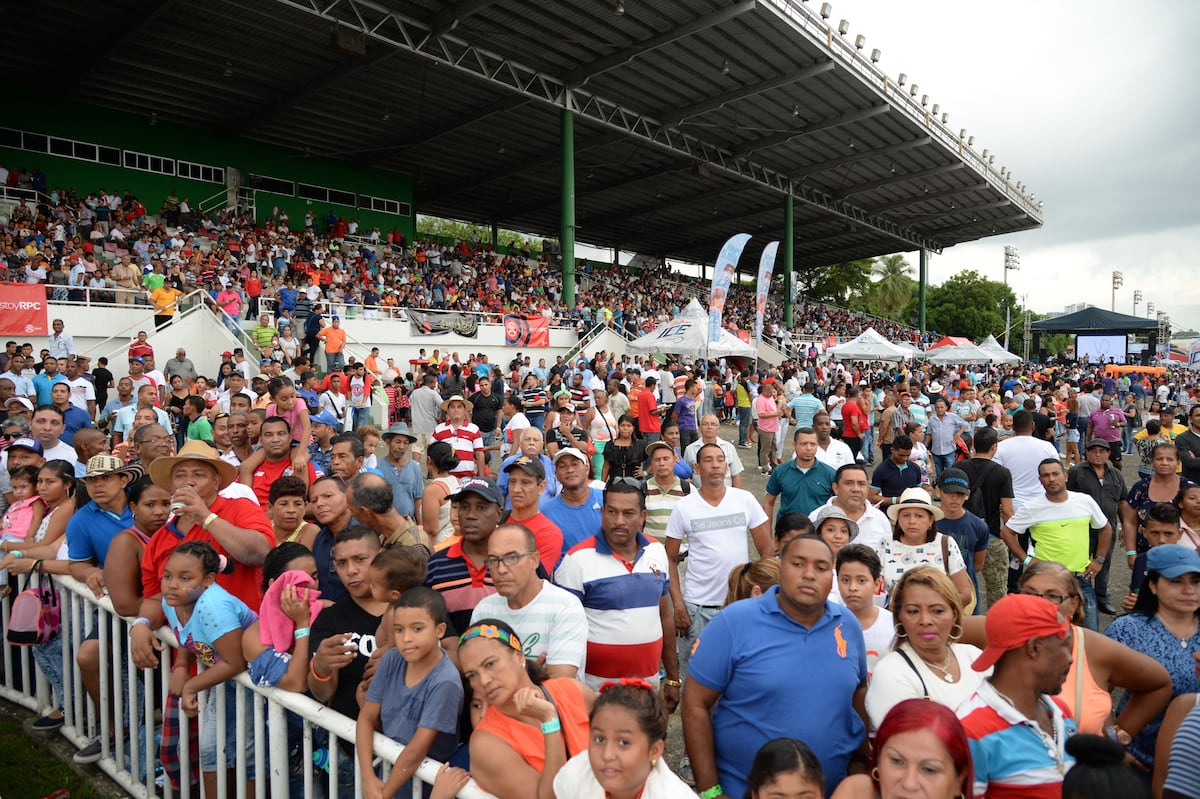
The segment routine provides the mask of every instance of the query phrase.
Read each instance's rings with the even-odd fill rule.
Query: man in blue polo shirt
[[[889,458],[881,463],[873,472],[870,487],[869,502],[880,506],[894,504],[905,489],[921,486],[921,473],[919,467],[908,460],[913,447],[913,441],[907,434],[897,434],[893,440]]]
[[[829,546],[816,536],[804,535],[787,540],[780,554],[780,581],[762,596],[737,602],[720,611],[706,626],[692,653],[681,704],[685,745],[699,791],[708,791],[718,784],[731,797],[743,796],[747,788],[747,773],[759,747],[776,738],[789,737],[805,741],[819,759],[826,779],[826,795],[830,795],[852,767],[863,772],[868,768],[865,703],[867,668],[862,630],[854,615],[843,606],[827,601],[834,575],[834,558]],[[804,665],[805,677],[793,678],[798,663]],[[779,708],[804,708],[803,713],[781,713]]]
[[[794,434],[794,457],[773,470],[767,484],[763,504],[767,516],[772,518],[777,498],[781,498],[779,511],[781,515],[793,512],[811,515],[813,510],[825,504],[833,494],[832,486],[836,473],[833,467],[817,459],[818,438],[812,427],[800,427]]]

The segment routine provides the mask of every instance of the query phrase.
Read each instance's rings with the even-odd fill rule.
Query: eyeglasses
[[[536,551],[529,552],[514,553],[508,553],[502,556],[488,556],[483,559],[484,564],[491,570],[495,570],[500,564],[504,565],[506,569],[512,569],[522,558],[536,554]]]
[[[1022,590],[1020,593],[1024,595],[1037,597],[1045,599],[1056,605],[1060,605],[1072,597],[1068,595],[1053,593],[1039,593],[1028,590]]]

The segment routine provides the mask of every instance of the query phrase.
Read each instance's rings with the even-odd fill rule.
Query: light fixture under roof
[[[723,60],[721,68],[721,75],[728,75],[730,72],[730,66],[727,59]]]
[[[224,65],[223,76],[226,78],[232,78],[234,73],[231,61],[226,61]]]
[[[623,0],[617,0],[615,7],[615,13],[619,15],[624,15],[625,11]]]
[[[798,117],[800,116],[800,110],[798,104],[794,104],[792,110],[792,115]]]

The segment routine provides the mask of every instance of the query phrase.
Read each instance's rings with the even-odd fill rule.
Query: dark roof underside
[[[1096,307],[1090,307],[1073,313],[1037,321],[1030,324],[1033,331],[1052,332],[1087,331],[1127,332],[1157,330],[1159,325],[1156,320],[1143,318],[1110,311]]]

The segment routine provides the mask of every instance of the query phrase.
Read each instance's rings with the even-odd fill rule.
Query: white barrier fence
[[[61,734],[80,749],[99,736],[102,754],[96,765],[134,798],[205,796],[205,791],[191,786],[199,767],[188,759],[187,720],[180,711],[180,790],[172,790],[171,781],[155,774],[158,763],[158,722],[162,716],[170,674],[170,648],[177,644],[165,627],[157,635],[165,645],[158,668],[139,670],[133,665],[126,620],[115,613],[107,596],[97,601],[89,588],[69,577],[54,576],[63,611],[60,634],[64,696],[54,698],[48,681],[34,663],[32,647],[11,645],[4,636],[0,698],[39,713],[47,713],[61,705],[65,719]],[[218,692],[215,719],[206,718],[206,691],[200,697],[199,729],[215,721],[217,729],[217,790],[215,799],[231,797],[265,799],[361,797],[361,779],[356,756],[328,757],[329,752],[354,752],[356,722],[302,694],[253,685],[245,671],[237,677],[235,728],[232,744],[236,754],[232,794],[226,781],[226,691]],[[97,708],[86,693],[75,655],[94,626],[100,655],[100,700]],[[376,732],[373,752],[385,777],[404,746]],[[442,763],[426,758],[413,778],[415,796],[421,785],[432,784]],[[293,758],[288,733],[288,712],[300,726],[301,749]],[[494,799],[471,781],[456,795],[461,799]],[[14,594],[0,602],[6,628]],[[319,742],[322,732],[329,743],[314,750],[314,735]]]

